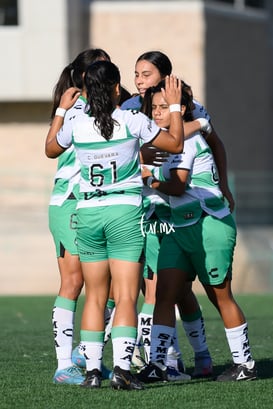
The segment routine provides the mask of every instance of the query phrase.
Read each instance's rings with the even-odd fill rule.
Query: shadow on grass
[[[273,359],[259,359],[261,360],[256,360],[256,365],[257,369],[258,379],[269,379],[273,378]],[[233,366],[231,362],[226,364],[220,365],[214,365],[213,368],[213,376],[209,378],[200,378],[204,383],[204,380],[215,380],[216,377],[222,373],[231,366]],[[191,374],[194,368],[189,367],[187,373]]]
[[[257,369],[258,379],[268,379],[273,378],[273,360],[271,359],[262,359],[260,360],[256,360],[256,365]],[[214,371],[214,379],[229,367],[229,365],[217,365],[213,367]],[[231,363],[230,366],[232,365]]]
[[[172,384],[173,389],[174,387],[181,388],[181,385],[195,385],[200,383],[208,382],[206,383],[214,382],[217,376],[219,375],[230,366],[227,364],[224,365],[220,365],[214,366],[213,376],[206,378],[196,378],[189,381],[179,381],[167,383],[156,383],[146,384],[145,387],[149,389],[152,388],[161,388],[168,385]],[[273,378],[273,359],[263,359],[256,361],[258,377],[260,380]],[[188,371],[190,375],[191,370]]]
[[[273,359],[262,359],[256,361],[257,366],[258,378],[261,379],[268,379],[273,378]]]

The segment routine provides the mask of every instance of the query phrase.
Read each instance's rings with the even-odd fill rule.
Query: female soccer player
[[[74,363],[82,365],[83,358],[77,353],[78,347],[72,352],[74,333],[74,321],[78,298],[81,292],[83,284],[83,277],[76,244],[76,208],[78,196],[80,173],[80,163],[76,156],[74,146],[70,146],[58,159],[57,171],[55,175],[54,185],[49,206],[49,227],[55,243],[56,251],[61,282],[59,292],[54,304],[52,320],[55,342],[55,348],[58,366],[53,378],[54,383],[75,384],[80,384],[84,379],[81,371]],[[80,53],[62,72],[54,90],[51,120],[54,119],[56,109],[59,105],[62,94],[69,88],[73,86],[83,89],[83,75],[88,66],[96,60],[110,60],[110,56],[103,49],[89,49]],[[65,121],[73,121],[84,113],[86,100],[82,94],[66,115]],[[103,367],[104,378],[109,378],[110,371]]]
[[[231,286],[233,254],[236,240],[236,227],[229,208],[224,202],[222,193],[219,187],[219,180],[213,156],[208,145],[201,134],[197,132],[191,137],[185,140],[183,154],[171,155],[163,166],[162,177],[154,177],[146,167],[143,174],[145,180],[154,189],[168,195],[171,209],[171,220],[174,230],[169,234],[163,237],[159,253],[157,290],[151,341],[150,363],[137,377],[144,382],[151,382],[167,379],[166,357],[168,348],[174,332],[175,324],[174,303],[183,303],[183,299],[187,297],[188,288],[187,282],[198,277],[204,288],[210,300],[219,312],[224,324],[227,339],[234,364],[223,373],[217,377],[217,381],[232,381],[251,380],[256,378],[255,362],[251,355],[248,336],[248,328],[245,316],[233,297]],[[171,109],[162,92],[165,83],[161,83],[151,91],[151,103],[152,115],[156,123],[168,130]],[[181,112],[184,122],[192,120],[192,95],[187,92],[183,82],[181,105]]]
[[[140,226],[142,214],[142,183],[139,159],[139,141],[150,142],[164,151],[181,152],[184,144],[183,126],[180,113],[176,111],[176,106],[181,97],[181,84],[174,76],[166,77],[166,88],[164,94],[170,106],[174,106],[169,131],[164,131],[142,113],[121,110],[115,107],[119,104],[120,90],[120,73],[115,65],[107,61],[98,61],[89,66],[84,77],[85,88],[87,92],[88,110],[84,116],[69,123],[63,121],[67,109],[71,107],[79,96],[78,90],[72,87],[64,93],[46,139],[46,155],[53,158],[63,153],[73,142],[81,165],[80,196],[77,207],[77,244],[85,282],[86,296],[81,325],[81,344],[86,360],[87,374],[83,386],[92,388],[101,386],[101,363],[104,340],[104,312],[111,280],[116,308],[111,335],[113,346],[114,373],[111,383],[112,387],[118,389],[143,389],[142,385],[130,372],[131,359],[135,343],[137,322],[136,307],[142,268],[143,242]]]
[[[157,260],[160,244],[160,235],[154,234],[148,224],[145,230],[149,231],[145,238],[145,252],[146,260],[143,277],[145,299],[138,317],[138,335],[137,346],[133,358],[133,364],[140,367],[143,366],[143,361],[139,358],[141,355],[138,345],[142,342],[144,349],[144,353],[146,360],[149,356],[151,331],[153,312],[155,300],[155,293],[157,277]],[[136,62],[135,69],[135,84],[139,94],[134,96],[126,101],[121,105],[121,109],[145,110],[145,106],[142,106],[146,91],[150,87],[155,86],[163,79],[172,72],[172,64],[168,56],[160,51],[148,51],[139,56]],[[194,350],[195,367],[193,373],[193,377],[210,376],[212,373],[212,361],[206,343],[204,333],[204,322],[200,308],[196,309],[198,302],[193,292],[191,290],[184,302],[183,309],[180,305],[180,310],[184,325],[186,334]],[[185,373],[185,368],[181,357],[181,353],[176,334],[172,345],[169,350],[167,363],[169,380],[186,380],[190,379],[189,375]],[[184,127],[185,137],[198,130],[212,129],[208,125],[209,117],[201,105],[196,102],[194,119],[195,121],[184,123]],[[160,151],[149,144],[144,144],[141,148],[142,158],[143,162],[150,165],[159,166],[166,161],[168,153]],[[151,225],[160,224],[160,220],[154,209],[155,205],[152,201],[160,199],[158,195],[154,197],[150,190],[145,188],[143,192],[144,196],[145,222]],[[216,143],[217,149],[217,154],[221,152],[221,145],[220,141]],[[204,120],[204,129],[200,124]]]

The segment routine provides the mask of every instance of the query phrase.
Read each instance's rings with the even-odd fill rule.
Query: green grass
[[[257,363],[259,378],[256,382],[220,383],[209,380],[194,380],[187,382],[148,385],[144,391],[114,391],[109,388],[109,381],[104,381],[101,390],[86,390],[77,386],[61,385],[53,385],[52,380],[56,365],[51,324],[51,311],[55,297],[0,297],[0,326],[1,330],[0,343],[0,409],[76,409],[89,408],[118,409],[129,408],[152,409],[184,408],[210,409],[273,408],[273,295],[243,295],[235,297],[247,316],[252,353]],[[224,333],[223,325],[217,313],[205,296],[198,296],[202,308],[206,326],[207,341],[214,361],[215,375],[219,374],[230,362],[230,356]],[[193,369],[193,355],[180,324],[179,327],[179,337],[184,361],[189,372]],[[110,367],[112,351],[110,342],[105,349],[105,363]],[[79,334],[79,322],[83,301],[81,297],[76,322],[76,334]]]

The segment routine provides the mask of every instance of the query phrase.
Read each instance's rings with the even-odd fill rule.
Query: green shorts
[[[78,221],[77,232],[77,242],[80,260],[84,262],[92,262],[106,260],[110,258],[135,262],[143,262],[144,246],[144,238],[140,228],[142,212],[142,206],[122,205],[115,205],[98,207],[84,208],[78,209],[77,216]]]
[[[157,272],[157,265],[158,257],[160,246],[160,239],[158,235],[156,234],[150,233],[146,235],[145,240],[145,261],[143,273],[143,277],[147,279],[153,279],[153,275],[158,273]]]
[[[144,227],[145,235],[145,261],[143,273],[143,277],[147,279],[153,279],[153,275],[157,274],[157,270],[158,258],[160,246],[161,241],[166,230],[165,225],[167,223],[160,222],[160,220],[156,218],[152,218],[145,222],[145,229]]]
[[[64,257],[64,251],[66,250],[72,255],[77,255],[78,251],[76,243],[76,229],[77,225],[76,216],[76,210],[77,200],[66,200],[62,206],[50,205],[48,210],[49,220],[49,228],[54,240],[56,251],[57,257]]]
[[[233,255],[236,242],[236,227],[232,216],[230,215],[222,219],[218,219],[209,215],[200,219],[196,224],[181,228],[176,228],[174,233],[164,236],[161,245],[158,262],[158,269],[176,268],[188,274],[188,279],[193,281],[198,276],[200,282],[204,284],[213,285],[220,285],[228,276],[231,280],[232,270]]]

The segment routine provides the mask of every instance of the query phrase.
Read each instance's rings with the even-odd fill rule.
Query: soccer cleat
[[[124,370],[117,366],[114,367],[112,379],[110,384],[113,389],[120,390],[142,390],[145,388],[144,387],[140,381],[133,375],[132,375],[130,371]]]
[[[79,347],[77,346],[72,352],[72,362],[76,365],[81,368],[86,368],[86,360],[84,356],[79,351]],[[102,379],[111,379],[112,377],[112,371],[110,370],[102,363],[101,367],[102,375]]]
[[[250,361],[252,362],[248,362],[240,364],[235,364],[231,367],[226,370],[220,375],[216,378],[216,381],[248,381],[255,380],[257,377],[257,373],[255,363],[255,361]]]
[[[199,356],[201,357],[195,357],[195,365],[192,377],[195,378],[211,377],[213,372],[213,367],[212,360],[210,356],[203,356],[205,357]]]
[[[140,372],[135,375],[137,379],[144,383],[165,382],[169,381],[168,380],[167,367],[158,363],[151,363],[151,362],[143,368]]]
[[[73,365],[73,366],[61,370],[57,370],[54,375],[53,379],[53,383],[58,384],[68,384],[72,385],[72,384],[76,385],[80,385],[84,380],[84,375],[83,377],[82,373],[79,368]]]
[[[72,362],[76,365],[81,368],[86,368],[86,361],[84,355],[83,355],[79,352],[79,348],[78,346],[74,348],[72,352]]]
[[[101,387],[102,374],[98,369],[94,369],[91,371],[87,371],[86,376],[84,381],[82,382],[81,387],[90,388],[97,388]]]
[[[176,368],[169,366],[167,368],[167,373],[168,381],[186,381],[191,380],[191,376],[185,373],[181,372],[179,372]]]

